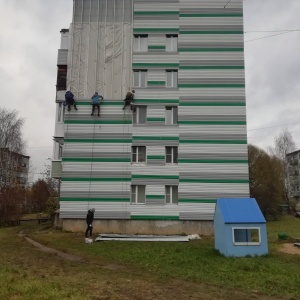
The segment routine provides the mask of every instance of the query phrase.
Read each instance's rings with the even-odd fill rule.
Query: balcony
[[[52,160],[51,169],[51,177],[54,178],[60,179],[61,178],[62,170],[62,161],[60,160]]]
[[[64,136],[64,123],[62,122],[58,122],[55,125],[55,129],[54,136],[55,140],[57,138],[63,138]]]
[[[68,51],[67,49],[59,49],[58,52],[58,56],[57,63],[58,67],[60,65],[67,65]]]
[[[66,90],[57,90],[56,95],[56,102],[61,102],[65,101],[65,96]]]

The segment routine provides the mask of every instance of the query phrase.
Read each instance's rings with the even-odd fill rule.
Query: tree
[[[31,207],[33,213],[42,212],[46,210],[48,200],[50,195],[50,191],[46,181],[42,179],[38,179],[37,181],[32,184],[29,195],[30,195],[30,199]]]
[[[0,193],[0,225],[10,225],[16,221],[19,220],[23,212],[23,201],[25,197],[26,190],[22,188],[15,188],[11,189],[3,189]]]
[[[51,177],[51,172],[50,165],[45,165],[45,169],[43,173],[42,172],[43,178],[43,179],[47,184],[49,191],[50,194],[47,203],[46,209],[48,213],[51,217],[54,217],[56,211],[59,207],[59,188],[60,180]]]
[[[21,130],[24,123],[24,120],[18,117],[17,111],[13,110],[11,111],[0,107],[0,190],[4,188],[8,188],[16,184],[15,176],[17,168],[21,165],[20,161],[23,157],[18,154],[22,154],[25,150],[25,143],[23,139]]]
[[[54,216],[55,212],[58,208],[59,203],[58,202],[58,188],[59,180],[51,178],[50,173],[50,165],[45,165],[45,170],[41,173],[42,177],[37,180],[37,181],[33,183],[28,192],[26,207],[26,212],[31,213],[36,213],[47,212],[49,215]]]
[[[288,206],[288,210],[290,213],[290,208],[291,206],[289,196],[290,182],[289,184],[288,162],[286,155],[296,150],[296,146],[291,133],[286,129],[284,129],[279,135],[275,137],[274,142],[275,146],[270,148],[269,149],[270,153],[274,155],[280,160],[282,169],[284,174],[285,182],[285,196],[283,200],[283,202],[287,204]]]
[[[281,162],[275,155],[270,155],[263,150],[253,145],[249,145],[248,148],[249,169],[250,191],[250,196],[256,199],[264,215],[266,216],[270,215],[276,218],[279,216],[280,208],[280,204],[283,200],[285,196],[284,174],[282,167]]]

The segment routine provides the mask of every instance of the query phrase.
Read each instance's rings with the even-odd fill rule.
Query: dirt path
[[[40,250],[44,252],[55,254],[64,259],[76,262],[91,264],[92,263],[86,260],[85,260],[81,257],[71,254],[60,251],[46,246],[37,242],[30,238],[26,236],[22,230],[18,235],[24,238],[30,243],[36,247]],[[118,270],[125,269],[125,267],[121,265],[115,264],[106,264],[106,265],[94,263],[93,261],[92,265],[97,265],[103,268],[111,270]]]
[[[284,253],[300,255],[300,247],[297,247],[293,245],[295,244],[284,243],[284,245],[283,243],[279,249],[277,249],[281,252],[285,252]]]

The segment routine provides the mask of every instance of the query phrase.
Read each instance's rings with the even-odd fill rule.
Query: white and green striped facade
[[[58,63],[67,65],[67,89],[71,89],[77,100],[78,111],[65,112],[64,117],[56,127],[55,139],[56,143],[52,172],[53,176],[61,179],[60,198],[60,217],[67,221],[84,219],[88,208],[95,207],[95,219],[104,225],[109,221],[131,223],[134,219],[134,227],[145,221],[152,226],[162,221],[175,225],[179,234],[184,231],[180,229],[181,224],[212,221],[217,197],[249,197],[248,155],[247,150],[243,24],[243,0],[232,1],[224,8],[226,0],[74,0],[73,20],[69,32],[64,35],[68,42],[64,49],[60,49]],[[128,107],[123,111],[123,99],[129,87],[135,89],[135,101],[138,109],[135,117]],[[100,117],[91,115],[90,98],[95,91],[104,96]],[[59,118],[63,91],[57,91],[57,121]],[[143,158],[139,163],[136,151],[141,151]],[[58,155],[58,141],[62,146],[62,156]]]

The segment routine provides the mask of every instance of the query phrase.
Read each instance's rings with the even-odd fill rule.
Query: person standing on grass
[[[93,208],[91,209],[89,209],[86,217],[87,228],[85,234],[85,238],[92,237],[93,226],[92,225],[94,219],[94,215],[95,209]],[[89,237],[88,235],[89,233]]]

